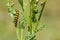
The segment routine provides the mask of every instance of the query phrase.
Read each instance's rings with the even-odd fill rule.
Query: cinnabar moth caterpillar
[[[15,10],[16,12],[16,13],[14,17],[14,22],[16,28],[17,26],[19,15],[19,10]]]

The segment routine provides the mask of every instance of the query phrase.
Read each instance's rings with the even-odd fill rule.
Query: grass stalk
[[[36,23],[36,28],[34,29],[37,29],[40,22],[41,17],[45,6],[46,2],[46,1],[41,5],[42,7],[42,8],[40,12],[38,13],[40,13],[37,24]]]
[[[20,40],[19,33],[19,29],[17,27],[16,29],[17,39]]]
[[[21,31],[20,36],[20,40],[23,40],[23,29],[20,29],[20,33]]]
[[[19,40],[23,40],[23,29],[21,28],[22,29],[16,28],[17,39]]]
[[[33,11],[32,8],[33,10],[32,4],[32,0],[30,3],[30,31],[31,35],[33,31],[32,24],[32,15]]]

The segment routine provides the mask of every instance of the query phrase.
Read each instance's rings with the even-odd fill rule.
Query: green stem
[[[23,29],[20,29],[20,33],[21,31],[20,36],[20,40],[23,40]]]
[[[23,29],[21,28],[22,29],[16,28],[17,39],[19,40],[23,40]]]
[[[38,13],[40,13],[37,24],[35,30],[37,29],[40,22],[41,17],[45,6],[46,2],[47,1],[45,1],[42,6],[42,8],[40,12]]]
[[[32,35],[32,3],[30,3],[30,32]]]
[[[20,40],[19,33],[19,29],[17,27],[16,29],[17,39]]]

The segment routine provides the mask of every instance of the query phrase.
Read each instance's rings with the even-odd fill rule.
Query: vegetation
[[[30,13],[28,14],[31,14],[27,17],[30,19],[27,19],[25,14],[27,13],[25,13],[26,7],[24,0],[18,0],[19,4],[21,5],[22,11],[20,11],[17,9],[12,8],[14,7],[14,3],[10,3],[12,2],[8,0],[7,7],[8,5],[8,11],[10,16],[12,20],[12,24],[13,22],[15,26],[16,24],[15,28],[16,28],[17,39],[20,40],[38,40],[34,37],[36,37],[36,33],[42,30],[45,26],[45,25],[40,26],[40,20],[42,16],[43,11],[46,3],[46,0],[44,0],[44,1],[40,3],[40,7],[42,7],[38,9],[37,7],[39,3],[40,0],[28,0],[30,8],[29,6],[29,9]],[[27,31],[28,31],[25,39],[22,37],[25,35],[23,35],[25,27],[29,28],[28,29]],[[37,14],[38,16],[39,17],[36,16]],[[17,10],[17,11],[16,12],[16,10]],[[17,14],[18,13],[20,14]],[[16,16],[17,16],[17,17],[16,18]]]

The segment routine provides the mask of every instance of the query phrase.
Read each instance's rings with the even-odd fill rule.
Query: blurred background
[[[42,24],[45,24],[45,28],[41,31],[37,33],[37,40],[60,40],[60,0],[47,0],[47,2],[42,16],[41,21]],[[7,1],[8,0],[0,0],[0,40],[17,40],[15,29],[14,25],[13,24],[9,15],[8,14],[7,5],[6,7]],[[13,1],[15,4],[15,8],[19,9],[19,4],[17,0],[13,0]],[[27,2],[27,1],[26,0],[26,2]],[[17,6],[17,4],[18,4],[18,5]]]

